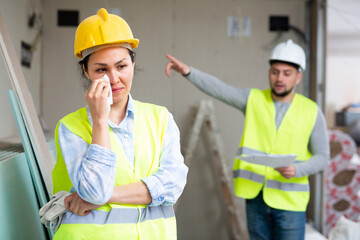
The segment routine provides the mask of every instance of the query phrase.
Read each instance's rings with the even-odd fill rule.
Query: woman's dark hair
[[[78,62],[79,66],[79,70],[81,73],[81,83],[84,90],[88,90],[90,88],[91,84],[91,80],[87,78],[86,74],[85,73],[88,69],[88,62],[91,54],[90,54],[83,59]],[[132,63],[136,62],[135,61],[136,52],[135,54],[135,52],[129,49],[127,49],[129,53]],[[84,70],[85,68],[85,72]]]

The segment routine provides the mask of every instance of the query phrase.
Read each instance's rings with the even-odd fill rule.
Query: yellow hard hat
[[[74,45],[74,55],[79,58],[82,58],[82,51],[90,48],[107,44],[124,43],[128,43],[132,50],[138,46],[139,40],[134,38],[131,30],[129,26],[125,20],[118,16],[113,14],[108,14],[107,10],[103,8],[100,8],[96,15],[93,15],[87,18],[80,23],[76,31]]]

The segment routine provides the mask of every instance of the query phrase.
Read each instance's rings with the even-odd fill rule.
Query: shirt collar
[[[127,107],[127,114],[131,114],[130,113],[134,115],[134,101],[131,95],[132,94],[127,95],[129,96]]]

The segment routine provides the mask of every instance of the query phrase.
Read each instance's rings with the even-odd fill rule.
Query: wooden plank
[[[43,131],[42,130],[38,116],[24,77],[19,60],[17,57],[1,14],[0,15],[0,41],[1,51],[11,82],[16,94],[24,120],[30,139],[43,179],[45,183],[48,195],[52,196],[52,182],[51,173],[54,163],[52,156],[48,148]]]
[[[184,162],[189,168],[190,166],[191,160],[193,156],[193,152],[195,151],[199,137],[199,136],[204,119],[206,111],[206,105],[205,101],[201,101],[200,104],[199,108],[197,109],[197,113],[192,127],[190,136],[186,150],[184,158]]]

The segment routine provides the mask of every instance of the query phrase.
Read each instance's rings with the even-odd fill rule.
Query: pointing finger
[[[181,64],[179,63],[181,62],[174,57],[168,54],[166,54],[165,57],[169,59],[169,60],[177,65]]]
[[[173,66],[173,63],[169,62],[170,63],[167,63],[165,70],[166,75],[170,78],[171,76],[171,70]]]

